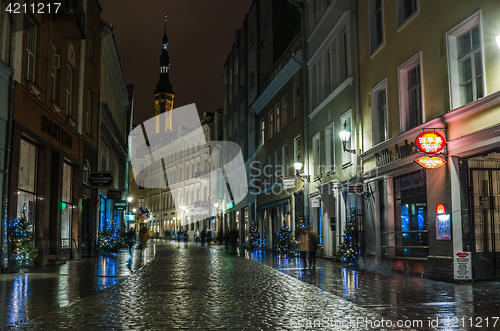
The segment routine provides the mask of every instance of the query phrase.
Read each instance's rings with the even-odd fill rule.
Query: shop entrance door
[[[495,279],[495,273],[499,274],[498,268],[500,268],[500,219],[499,215],[500,193],[500,170],[494,169],[471,169],[471,190],[473,193],[471,202],[473,219],[473,263],[474,279],[478,280],[483,279]]]
[[[417,257],[426,257],[428,254],[428,238],[427,205],[426,201],[422,199],[423,200],[412,200],[402,201],[401,206],[401,232],[402,248],[399,248],[398,255]]]

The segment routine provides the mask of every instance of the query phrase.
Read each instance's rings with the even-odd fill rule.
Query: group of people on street
[[[195,233],[195,239],[194,237],[195,242],[196,242],[200,241],[202,245],[205,245],[206,242],[209,246],[212,241],[213,236],[212,235],[212,231],[205,228],[203,228],[201,232],[200,232],[198,228]]]
[[[315,270],[316,258],[316,254],[318,242],[318,237],[316,232],[311,226],[307,226],[307,227],[300,230],[299,235],[299,239],[298,248],[300,252],[300,256],[303,266],[303,271],[307,269],[307,254],[309,251],[309,269]]]
[[[140,229],[138,237],[139,244],[137,245],[137,249],[143,249],[147,248],[147,244],[150,239],[152,238],[146,227],[144,227]],[[137,239],[137,235],[134,229],[134,228],[131,227],[128,232],[126,236],[126,243],[128,247],[129,253],[132,254],[132,248],[134,245]]]

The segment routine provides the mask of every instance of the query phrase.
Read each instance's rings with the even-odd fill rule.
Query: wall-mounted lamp
[[[133,200],[133,197],[127,197],[128,204],[129,202],[130,204]]]
[[[299,155],[296,162],[294,162],[294,167],[296,171],[296,175],[300,180],[304,181],[304,179],[310,180],[309,179],[309,175],[302,175],[301,176],[300,171],[302,168],[303,164],[300,159],[300,157]]]
[[[356,151],[354,150],[348,149],[347,150],[346,145],[349,140],[351,133],[351,132],[347,130],[347,124],[345,120],[343,127],[344,126],[343,130],[340,131],[339,134],[342,144],[344,153],[345,152],[347,152],[351,153],[356,154]]]
[[[136,213],[137,209],[135,208],[132,209],[133,213]]]

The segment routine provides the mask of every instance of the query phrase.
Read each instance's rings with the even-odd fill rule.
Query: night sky
[[[116,27],[115,34],[125,74],[126,83],[135,85],[134,123],[138,124],[154,116],[154,90],[159,77],[159,58],[161,54],[161,39],[164,34],[164,14],[168,12],[167,25],[167,35],[169,39],[169,50],[171,69],[170,79],[175,91],[174,108],[195,103],[199,113],[206,111],[214,111],[222,107],[222,73],[224,64],[233,44],[236,30],[241,28],[245,15],[249,10],[252,0],[179,0],[175,1],[155,0],[99,0],[102,8],[101,18]]]

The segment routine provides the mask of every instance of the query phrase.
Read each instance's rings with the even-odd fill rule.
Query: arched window
[[[87,185],[89,185],[89,175],[91,171],[90,163],[88,159],[86,159],[84,164],[83,173],[83,183]]]

